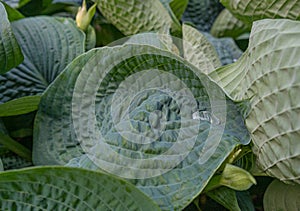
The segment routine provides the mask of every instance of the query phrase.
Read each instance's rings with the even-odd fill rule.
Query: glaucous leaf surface
[[[119,29],[123,34],[127,35],[131,35],[143,32],[155,32],[159,31],[164,32],[168,31],[170,29],[173,22],[172,19],[167,10],[159,0],[146,1],[142,0],[129,1],[125,0],[100,0],[97,6],[106,19]]]
[[[251,110],[246,120],[247,126],[252,135],[252,139],[254,144],[254,152],[257,157],[257,163],[264,172],[283,181],[292,181],[300,183],[299,174],[300,176],[300,104],[299,90],[300,80],[300,44],[299,40],[300,34],[300,22],[289,20],[275,20],[267,19],[259,21],[253,23],[252,31],[250,37],[249,47],[240,59],[235,63],[218,69],[210,75],[225,91],[232,99],[236,100],[251,99]]]
[[[217,17],[212,26],[210,32],[213,36],[218,37],[230,37],[235,38],[246,32],[249,32],[251,28],[252,27],[248,25],[238,19],[234,16],[232,14],[229,10],[225,9],[217,16]]]
[[[270,18],[273,19],[278,18],[282,18],[296,20],[300,20],[300,0],[275,0],[271,1],[267,0],[220,0],[221,3],[233,14],[239,19],[249,24],[257,20]]]
[[[18,42],[15,37],[9,21],[8,18],[4,5],[0,2],[0,74],[2,74],[6,72],[20,64],[23,61],[24,57],[22,53],[19,45]]]
[[[77,56],[84,52],[85,36],[76,26],[73,20],[64,18],[44,17],[25,18],[14,22],[11,25],[16,38],[20,45],[25,58],[23,62],[18,66],[5,74],[0,76],[0,102],[6,102],[13,99],[31,95],[35,95],[43,93],[48,86],[65,67],[68,64]]]
[[[224,7],[220,4],[219,0],[189,0],[188,5],[184,13],[183,12],[182,21],[185,22],[190,22],[194,24],[198,30],[202,31],[209,32],[214,21],[220,12],[222,11]]]
[[[212,176],[236,145],[249,143],[249,136],[243,120],[234,103],[226,98],[220,88],[198,69],[183,59],[167,51],[150,46],[129,44],[122,46],[101,48],[90,51],[74,60],[46,91],[42,97],[35,123],[33,153],[33,160],[36,165],[59,164],[65,164],[73,158],[79,157],[85,153],[99,168],[127,179],[150,197],[164,210],[181,209],[188,205],[202,190]],[[79,159],[79,161],[91,166],[88,161]]]
[[[298,211],[300,206],[300,200],[299,202],[300,194],[300,185],[298,184],[289,185],[281,182],[277,180],[274,180],[268,187],[264,195],[263,204],[265,210],[280,211],[285,210],[294,211]]]
[[[116,177],[100,172],[90,171],[78,168],[45,166],[46,167],[38,167],[2,172],[0,174],[0,197],[1,201],[0,206],[1,210],[11,210],[12,208],[18,210],[30,210],[34,209],[49,210],[136,210],[160,210],[155,203],[154,203],[140,191],[131,184]]]

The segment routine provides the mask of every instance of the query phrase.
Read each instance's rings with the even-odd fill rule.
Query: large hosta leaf
[[[300,22],[288,20],[263,20],[254,23],[250,37],[249,47],[240,60],[234,64],[218,69],[210,75],[234,100],[239,100],[251,98],[252,108],[251,112],[246,120],[247,126],[251,132],[254,144],[254,151],[257,157],[258,165],[269,175],[285,181],[291,180],[300,183],[300,98],[298,93],[300,84],[300,44],[299,40],[300,34]]]
[[[120,30],[123,34],[127,35],[131,35],[143,32],[158,31],[164,32],[169,30],[173,22],[171,17],[168,12],[159,0],[146,1],[142,0],[129,1],[125,0],[99,0],[98,7],[104,16]]]
[[[221,0],[221,3],[228,9],[238,18],[246,23],[251,23],[254,21],[262,19],[270,18],[274,19],[275,18],[285,18],[295,20],[300,20],[300,0],[272,0],[274,1],[266,0]]]
[[[214,21],[218,15],[222,10],[224,7],[220,4],[219,0],[189,0],[188,5],[181,19],[185,22],[190,22],[194,24],[198,30],[203,31],[209,32],[212,25]]]
[[[5,74],[0,76],[0,101],[4,102],[20,97],[39,94],[43,92],[48,86],[65,67],[69,63],[78,55],[84,52],[85,37],[82,31],[77,28],[73,20],[64,18],[42,17],[36,17],[32,18],[27,18],[16,21],[12,23],[12,28],[17,40],[20,45],[25,58],[23,62],[18,66]]]
[[[12,171],[7,171],[0,174],[0,197],[1,201],[0,206],[1,210],[33,210],[31,209],[40,210],[121,210],[159,210],[159,208],[147,197],[132,185],[111,175],[99,172],[95,172],[77,168],[61,167],[52,167],[38,167]]]
[[[221,89],[215,84],[209,80],[207,76],[183,59],[167,51],[146,45],[135,45],[130,44],[111,48],[107,47],[93,50],[75,59],[55,81],[43,95],[35,122],[33,156],[35,164],[65,164],[71,159],[85,153],[98,167],[117,175],[126,178],[145,193],[153,198],[163,210],[181,209],[191,202],[201,191],[218,168],[236,145],[249,143],[249,137],[241,116],[232,101],[226,99]]]
[[[0,74],[4,73],[8,71],[12,68],[18,65],[22,62],[24,58],[17,40],[16,39],[13,33],[5,8],[1,2],[0,3]]]

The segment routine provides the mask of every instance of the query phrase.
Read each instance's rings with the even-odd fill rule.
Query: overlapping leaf
[[[218,37],[231,37],[235,38],[244,33],[250,31],[251,27],[234,17],[230,11],[226,9],[224,9],[218,16],[212,26],[211,31],[210,31],[213,36]]]
[[[17,40],[16,39],[13,33],[5,8],[1,2],[0,3],[0,74],[2,74],[6,72],[20,64],[23,60],[24,58]]]
[[[189,62],[197,67],[206,74],[207,74],[212,71],[221,66],[221,64],[220,60],[216,51],[212,45],[206,38],[206,37],[197,30],[192,27],[185,24],[183,26],[183,38],[184,58]]]
[[[182,17],[183,22],[190,22],[194,24],[198,30],[202,31],[209,32],[212,25],[214,21],[220,12],[222,11],[223,7],[220,3],[219,0],[189,0],[188,5]]]
[[[100,0],[97,6],[105,17],[125,35],[131,35],[143,32],[155,32],[159,31],[164,32],[168,31],[170,29],[173,22],[171,17],[168,12],[159,0],[146,1],[140,0],[133,1],[121,0]]]
[[[300,198],[300,184],[292,185],[285,184],[277,180],[274,180],[268,187],[264,195],[263,204],[265,210],[279,211],[284,210],[295,211],[299,210],[300,204],[299,198]]]
[[[266,0],[221,0],[221,2],[227,9],[239,19],[246,23],[250,24],[254,21],[262,19],[271,18],[273,19],[278,18],[285,18],[295,20],[300,20],[300,16],[299,12],[300,8],[300,2],[297,0],[276,0],[272,1]]]
[[[101,168],[110,171],[127,178],[141,190],[156,201],[162,209],[166,210],[183,208],[187,205],[200,193],[214,173],[237,144],[247,144],[249,140],[248,133],[244,125],[243,120],[236,107],[231,101],[225,99],[221,89],[193,66],[179,57],[169,52],[154,47],[143,45],[125,45],[119,47],[95,49],[79,57],[71,63],[43,95],[35,123],[33,157],[35,164],[65,164],[72,158],[81,156],[83,147],[92,146],[91,150],[96,149],[95,154],[88,154],[102,164]],[[133,140],[122,137],[115,124],[112,116],[118,114],[117,110],[124,111],[128,109],[125,102],[120,104],[111,102],[113,97],[117,97],[124,81],[129,80],[136,74],[147,74],[143,70],[152,70],[154,74],[132,81],[133,87],[140,90],[129,107],[130,122],[121,125],[126,128],[131,127],[138,132],[122,131],[127,135],[135,137]],[[198,107],[191,107],[192,110],[186,110],[189,114],[189,120],[185,120],[181,110],[173,99],[159,90],[177,83],[184,83],[196,99]],[[149,130],[149,125],[156,126],[155,114],[160,111],[167,112],[165,132],[155,142],[139,144],[139,135]],[[189,148],[190,152],[185,156],[179,152],[165,151],[175,143],[181,143],[179,138],[181,129],[194,131],[195,135],[194,147]],[[159,156],[165,152],[175,156],[182,155],[183,161],[171,170],[169,166],[172,161]],[[143,90],[143,87],[156,80],[162,82],[161,86]],[[147,160],[141,165],[127,162],[139,158]],[[185,145],[190,146],[189,142],[194,138],[186,138]],[[110,152],[116,150],[122,159]],[[94,132],[100,133],[102,138],[96,138]],[[189,123],[199,124],[198,130]],[[131,94],[130,89],[125,94],[124,98]],[[103,144],[108,147],[101,148],[97,143]],[[189,99],[183,101],[188,104],[193,102]],[[158,161],[153,163],[151,159],[157,157]],[[167,74],[177,76],[177,80]],[[162,73],[168,75],[160,78]],[[154,173],[163,171],[162,175]]]
[[[218,69],[210,75],[234,100],[239,100],[251,98],[252,109],[246,121],[247,126],[252,134],[254,145],[254,151],[257,157],[258,163],[264,172],[281,180],[300,182],[299,178],[300,172],[300,120],[300,99],[298,94],[300,82],[300,62],[299,58],[300,52],[299,38],[300,34],[300,24],[298,21],[284,20],[267,20],[254,22],[250,38],[249,47],[239,61],[234,64]]]
[[[46,210],[120,210],[159,210],[159,208],[147,197],[140,191],[132,185],[111,175],[99,172],[95,172],[77,168],[59,167],[37,167],[25,169],[5,172],[0,173],[0,206],[1,210],[10,210],[13,208],[17,210],[29,210],[33,209]]]
[[[71,19],[47,17],[35,17],[33,18],[27,18],[16,21],[12,23],[12,28],[17,40],[20,45],[25,58],[23,62],[17,67],[5,74],[0,76],[0,101],[5,102],[20,97],[39,94],[43,92],[56,77],[75,57],[84,52],[85,38],[84,34],[79,30]]]

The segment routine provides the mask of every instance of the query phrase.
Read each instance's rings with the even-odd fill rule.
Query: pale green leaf
[[[274,1],[266,0],[221,0],[220,2],[234,15],[239,19],[249,24],[257,20],[269,18],[275,19],[276,18],[282,18],[296,20],[300,20],[300,0],[272,0]]]
[[[82,31],[77,28],[73,20],[64,18],[44,17],[35,17],[31,18],[26,18],[12,22],[12,28],[17,40],[20,45],[25,58],[23,62],[18,66],[5,74],[0,76],[0,102],[6,102],[16,98],[43,93],[48,86],[65,67],[67,65],[77,56],[84,53],[85,37]]]
[[[300,184],[300,141],[300,115],[300,100],[299,96],[300,74],[300,46],[299,42],[300,32],[300,22],[288,20],[275,20],[268,19],[254,22],[250,38],[249,47],[242,57],[234,64],[220,68],[210,74],[210,77],[214,79],[228,94],[233,100],[239,100],[251,98],[251,110],[246,122],[248,128],[252,135],[254,146],[253,150],[257,158],[257,162],[261,169],[269,175],[285,181],[294,181]]]
[[[226,9],[224,9],[218,16],[213,24],[211,29],[210,31],[213,36],[218,37],[231,37],[235,38],[242,34],[250,31],[251,27],[238,19],[234,17],[230,11]]]
[[[97,5],[102,14],[124,34],[127,35],[131,35],[143,32],[155,32],[159,31],[163,32],[168,31],[171,27],[173,21],[171,17],[168,12],[159,0],[146,1],[142,0],[131,1],[123,0],[100,0]]]
[[[208,196],[223,206],[229,210],[234,211],[241,211],[238,204],[237,200],[236,193],[235,191],[226,187],[221,187],[214,190],[205,193]]]
[[[185,22],[190,22],[194,24],[198,30],[202,31],[209,32],[214,21],[217,17],[219,13],[223,10],[224,7],[220,4],[219,0],[189,0],[188,5],[182,17],[182,21]]]
[[[95,172],[77,168],[48,166],[43,167],[36,167],[19,170],[0,172],[0,206],[1,210],[10,210],[13,208],[17,210],[30,210],[34,209],[39,210],[121,210],[159,210],[159,208],[147,197],[140,191],[131,184],[116,177],[100,172]]]
[[[268,187],[264,195],[263,204],[265,210],[268,211],[287,211],[285,210],[292,211],[298,211],[300,207],[300,186],[299,184],[291,185],[286,184],[281,182],[277,180],[274,180]]]
[[[43,95],[36,118],[34,131],[33,158],[36,165],[59,164],[63,165],[73,158],[79,157],[86,152],[90,159],[103,169],[119,176],[126,178],[154,200],[163,210],[182,209],[197,197],[220,166],[236,145],[249,143],[249,137],[242,118],[233,102],[225,98],[221,89],[204,74],[188,62],[172,53],[152,46],[127,44],[122,46],[100,48],[92,50],[75,59],[51,85]],[[113,118],[122,118],[119,123],[115,123]],[[79,159],[79,163],[86,163],[86,159]],[[122,116],[124,111],[129,111],[128,115]],[[146,143],[139,144],[145,138]],[[189,145],[195,140],[194,146]],[[178,93],[182,98],[177,99]],[[135,97],[130,101],[131,96]],[[171,96],[176,97],[175,101]]]
[[[206,38],[206,37],[197,30],[190,26],[185,24],[183,24],[183,40],[184,58],[192,64],[196,66],[200,70],[204,73],[207,74],[219,67],[221,66],[221,63],[219,59],[218,55],[216,51],[212,45]]]
[[[11,116],[24,114],[37,110],[40,100],[41,96],[37,95],[35,96],[29,96],[16,99],[12,100],[2,104],[0,104],[0,117],[7,116]]]
[[[18,65],[22,62],[24,58],[19,45],[18,46],[18,42],[15,37],[9,21],[8,18],[4,5],[0,2],[0,74],[2,74],[10,70]]]

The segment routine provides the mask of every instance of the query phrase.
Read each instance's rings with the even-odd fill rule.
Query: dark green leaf
[[[0,173],[0,206],[1,210],[10,210],[14,208],[17,210],[29,210],[33,209],[42,210],[116,210],[120,211],[127,210],[151,210],[155,211],[160,209],[150,199],[132,185],[114,176],[99,172],[95,172],[77,168],[61,167],[54,167],[47,166],[43,167],[37,167],[24,169],[20,170],[8,171]]]
[[[234,211],[240,211],[240,210],[236,196],[236,192],[233,190],[226,187],[221,187],[214,190],[210,191],[206,193],[207,195],[208,196],[223,206],[229,210]]]
[[[0,104],[0,117],[7,116],[11,116],[24,114],[29,113],[38,109],[38,107],[40,100],[41,96],[37,95],[35,96],[29,96],[16,99],[12,100],[2,104]]]

